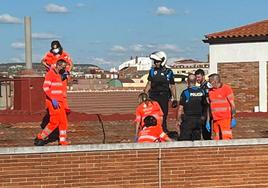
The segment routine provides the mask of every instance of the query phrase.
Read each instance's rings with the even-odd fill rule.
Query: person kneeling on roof
[[[153,116],[149,115],[144,118],[144,126],[138,135],[138,143],[142,143],[147,142],[151,143],[155,142],[159,142],[172,141],[164,131],[163,133],[162,125],[156,121],[158,120]]]

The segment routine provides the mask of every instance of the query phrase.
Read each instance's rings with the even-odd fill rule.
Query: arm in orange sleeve
[[[50,53],[50,52],[46,53],[45,55],[41,61],[42,64],[44,65],[46,69],[50,69],[51,64],[53,64],[53,59]]]
[[[43,89],[46,95],[50,100],[51,98],[51,90],[50,89],[52,82],[49,72],[48,72],[45,77],[45,80],[43,84]]]
[[[232,88],[229,86],[227,87],[226,88],[226,97],[231,107],[231,115],[233,118],[236,113],[236,109],[234,101],[234,96]]]
[[[141,123],[142,117],[141,112],[140,114],[139,105],[136,109],[136,116],[135,123],[136,127],[135,132],[136,136],[138,136],[139,128]]]
[[[70,72],[71,71],[73,67],[73,63],[71,58],[69,54],[67,52],[63,52],[63,58],[67,63],[66,71]]]
[[[159,136],[161,141],[172,141],[165,132],[164,133],[162,129],[161,132],[160,136]]]

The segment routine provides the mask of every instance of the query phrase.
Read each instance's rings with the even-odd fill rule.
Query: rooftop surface
[[[134,118],[134,114],[124,114],[102,115],[100,116],[101,120],[100,122],[97,116],[98,115],[73,112],[69,117],[68,138],[72,145],[111,143],[134,143],[134,133],[135,131],[133,122]],[[40,123],[44,114],[28,115],[13,115],[13,118],[4,118],[4,115],[0,115],[1,120],[0,127],[0,147],[12,147],[33,146],[33,141],[37,133],[41,130]],[[237,117],[238,125],[233,129],[234,139],[261,138],[268,138],[268,113],[239,113]],[[168,126],[170,131],[177,131],[175,124],[174,113],[169,116]],[[57,142],[47,144],[50,145],[57,145]]]

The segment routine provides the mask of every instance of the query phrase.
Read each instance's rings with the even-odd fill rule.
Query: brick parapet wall
[[[268,187],[268,176],[268,139],[239,139],[228,141],[210,141],[178,142],[154,144],[122,144],[88,145],[77,145],[62,147],[57,146],[41,147],[22,147],[0,148],[0,187],[107,187],[111,188],[120,187],[159,187],[160,182],[163,187],[214,187]]]
[[[238,111],[247,112],[251,112],[253,111],[255,106],[259,106],[259,63],[257,62],[234,62],[232,63],[219,63],[218,66],[218,72],[221,76],[223,83],[230,84],[233,89],[235,96],[235,100],[236,106]]]

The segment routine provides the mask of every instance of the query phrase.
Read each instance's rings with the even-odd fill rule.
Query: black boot
[[[46,144],[45,140],[40,139],[36,138],[35,137],[34,144],[36,146],[44,146]]]

